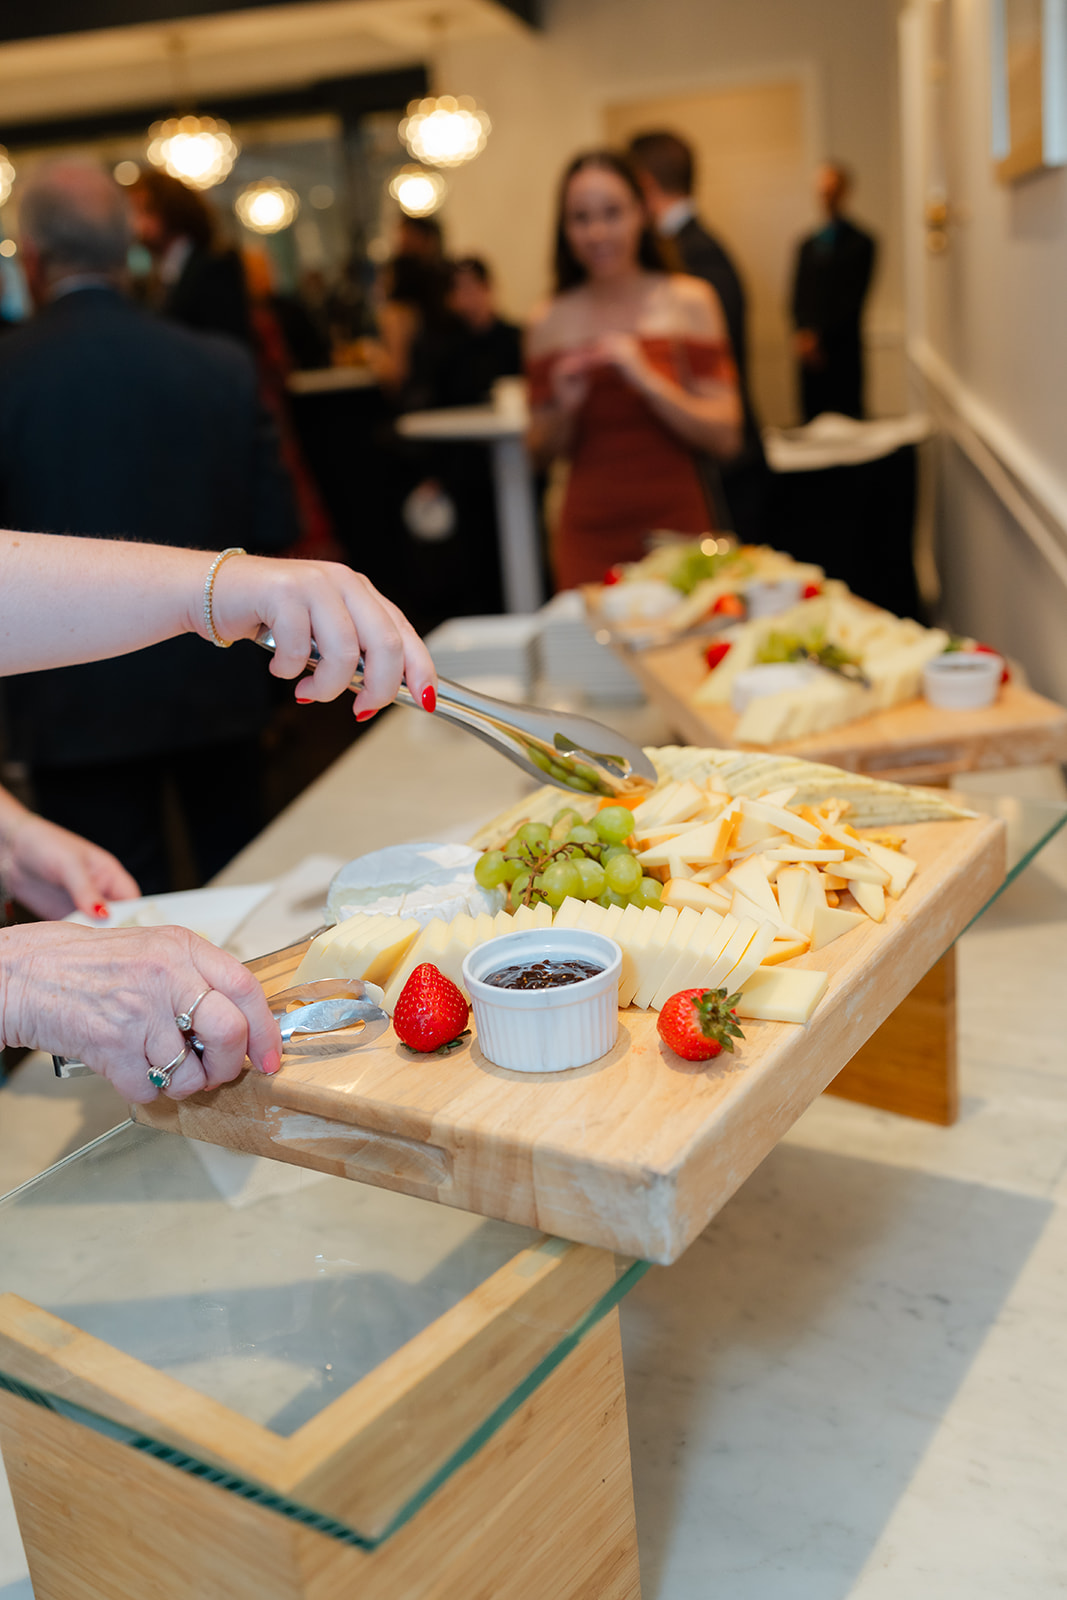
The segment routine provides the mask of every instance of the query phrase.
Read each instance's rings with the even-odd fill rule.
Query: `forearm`
[[[106,540],[1,531],[0,536],[0,674],[37,670],[120,655],[189,631],[204,634],[202,608],[204,581],[214,555],[209,552]]]
[[[0,867],[2,867],[5,852],[10,849],[16,834],[32,814],[6,790],[0,787]]]
[[[546,467],[555,459],[569,454],[573,441],[575,419],[574,414],[559,406],[542,407],[535,412],[528,427],[526,438],[527,450],[537,467]]]
[[[709,394],[694,394],[655,371],[649,371],[641,380],[640,391],[656,415],[673,433],[694,450],[706,452],[720,459],[727,459],[737,454],[742,444],[742,410],[737,390],[725,383]]]

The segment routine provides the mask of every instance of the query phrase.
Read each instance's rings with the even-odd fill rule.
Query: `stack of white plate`
[[[538,612],[537,656],[540,680],[552,693],[577,694],[589,700],[628,704],[640,703],[644,697],[637,680],[609,646],[598,643],[587,622],[584,602],[578,590],[560,592]]]
[[[426,643],[441,676],[496,695],[501,698],[523,698],[531,692],[536,671],[535,644],[541,620],[537,615],[489,615],[454,618],[444,623],[427,636]],[[517,686],[518,694],[500,694],[500,686],[505,683]]]

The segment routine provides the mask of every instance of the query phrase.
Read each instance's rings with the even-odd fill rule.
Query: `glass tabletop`
[[[564,1297],[558,1312],[545,1300],[517,1300],[512,1312],[519,1353],[508,1357],[506,1326],[498,1354],[509,1375],[488,1380],[443,1448],[427,1455],[403,1428],[390,1441],[403,1465],[391,1473],[401,1486],[386,1506],[361,1526],[332,1508],[282,1493],[231,1463],[176,1444],[173,1433],[129,1415],[129,1398],[141,1386],[138,1371],[129,1367],[125,1391],[86,1402],[84,1386],[52,1370],[47,1383],[11,1334],[11,1301],[0,1298],[0,1386],[350,1543],[372,1549],[396,1531],[502,1424],[644,1273],[644,1263],[626,1262],[445,1206],[125,1123],[0,1200],[0,1291],[16,1295],[182,1386],[185,1394],[216,1402],[235,1415],[237,1435],[261,1428],[265,1462],[273,1439],[296,1441],[328,1408],[394,1358],[448,1326],[448,1314],[516,1262],[531,1281],[565,1251],[582,1251],[602,1267],[585,1292]]]
[[[624,1261],[430,1202],[128,1124],[109,1133],[0,1201],[0,1386],[345,1542],[372,1549],[394,1534],[510,1417],[647,1270],[643,1262]],[[454,1337],[455,1318],[516,1280],[538,1281],[573,1251],[579,1285],[556,1300],[512,1294],[497,1330],[497,1345],[464,1409],[444,1428],[420,1429],[418,1417],[400,1421],[380,1447],[391,1454],[390,1494],[365,1515],[340,1514],[327,1495],[283,1490],[256,1464],[321,1429],[347,1401],[435,1341]],[[959,803],[1007,823],[1008,876],[983,911],[1067,825],[1067,803],[956,790]],[[196,1445],[196,1431],[162,1424],[140,1403],[155,1374],[165,1389],[162,1420],[222,1407],[245,1446],[230,1459]],[[20,1338],[28,1314],[15,1295],[59,1319],[43,1341],[74,1350],[71,1369],[44,1359]],[[105,1347],[121,1353],[120,1378],[93,1386],[93,1352]],[[82,1353],[71,1329],[102,1343]]]
[[[955,789],[951,792],[953,801],[963,807],[1004,821],[1006,825],[1006,876],[968,926],[973,926],[1019,876],[1067,825],[1067,802],[1053,799],[1022,798],[1010,795],[1001,795],[977,790]]]

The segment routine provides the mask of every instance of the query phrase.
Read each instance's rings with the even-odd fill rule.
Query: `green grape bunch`
[[[657,880],[645,875],[633,851],[624,842],[633,832],[633,813],[624,806],[607,806],[586,822],[572,806],[558,810],[551,824],[526,823],[499,849],[484,851],[473,870],[477,884],[486,889],[507,886],[512,912],[521,904],[529,906],[544,902],[556,909],[568,898],[594,901],[603,906],[618,905],[659,906],[662,886]]]

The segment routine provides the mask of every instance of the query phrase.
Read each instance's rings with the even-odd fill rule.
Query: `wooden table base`
[[[618,1318],[616,1310],[600,1322],[483,1448],[446,1483],[400,1531],[372,1552],[349,1547],[22,1399],[0,1392],[0,1439],[37,1600],[271,1600],[565,1600],[641,1600]]]
[[[958,1110],[956,1027],[956,954],[954,946],[925,976],[833,1081],[826,1092],[863,1104],[946,1126],[956,1121]]]

